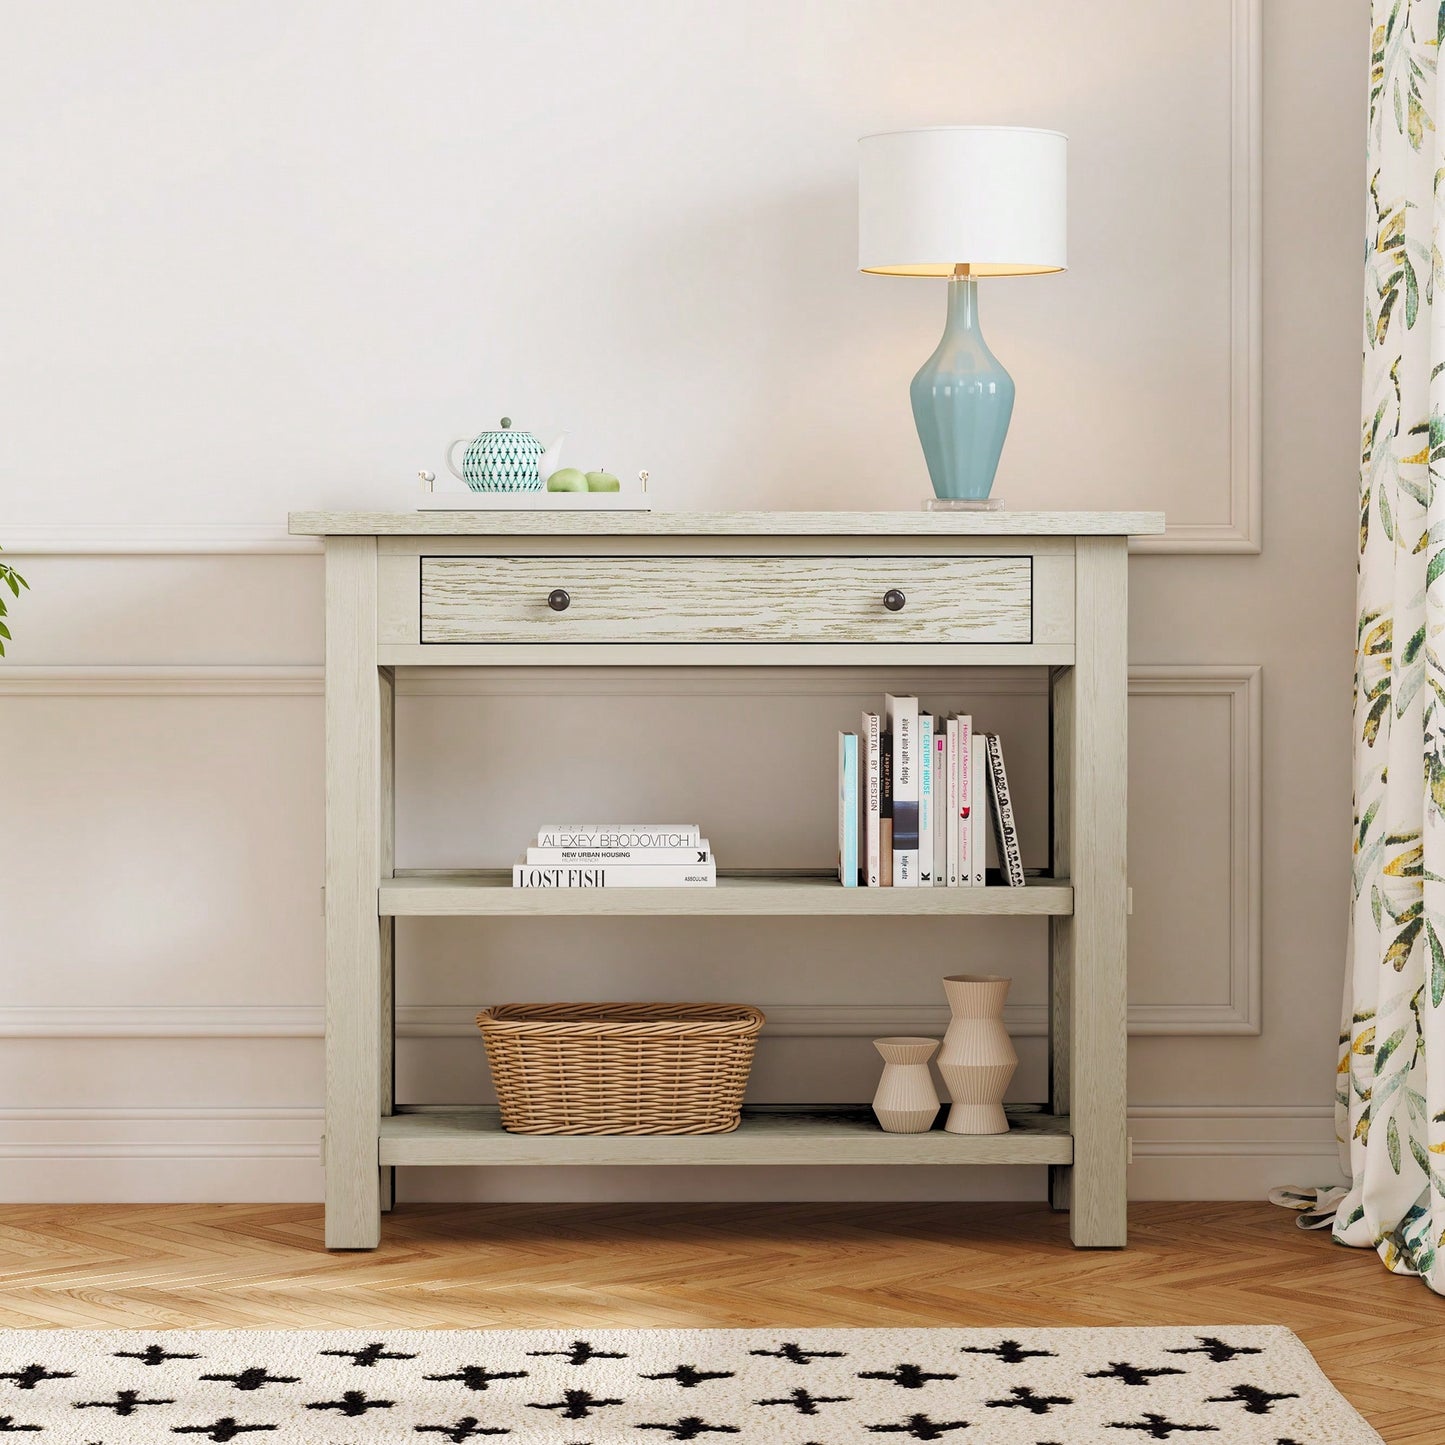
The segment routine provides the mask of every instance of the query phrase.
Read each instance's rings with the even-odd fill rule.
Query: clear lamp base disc
[[[951,512],[962,511],[971,512],[994,511],[1005,510],[1002,498],[994,497],[979,499],[953,499],[930,497],[923,502],[923,511]]]

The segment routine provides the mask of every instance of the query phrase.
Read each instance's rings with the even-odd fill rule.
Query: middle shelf
[[[513,887],[509,869],[459,872],[402,871],[379,882],[378,911],[381,916],[786,916],[926,916],[993,915],[1066,916],[1073,912],[1073,888],[1067,879],[1040,879],[1023,887],[885,888],[840,886],[834,873],[796,871],[720,873],[716,887],[550,889]]]

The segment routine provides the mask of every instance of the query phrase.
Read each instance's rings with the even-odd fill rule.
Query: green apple
[[[547,479],[546,489],[551,492],[586,492],[589,488],[587,475],[577,468],[567,467],[553,472]]]
[[[620,492],[620,483],[619,478],[608,472],[599,470],[586,473],[586,482],[588,490],[594,492]]]

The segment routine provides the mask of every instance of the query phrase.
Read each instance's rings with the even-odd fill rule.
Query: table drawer
[[[902,556],[868,557],[766,556],[421,556],[420,641],[433,644],[500,643],[1028,643],[1032,641],[1033,574],[1030,556]]]

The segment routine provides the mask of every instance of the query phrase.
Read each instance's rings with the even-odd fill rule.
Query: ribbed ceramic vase
[[[985,343],[978,321],[977,280],[971,276],[950,279],[946,328],[937,349],[914,377],[910,387],[912,410],[936,496],[942,499],[983,500],[989,496],[1008,430],[1015,398],[1015,383]]]
[[[874,1040],[874,1045],[885,1062],[872,1107],[881,1126],[886,1132],[909,1133],[925,1132],[931,1129],[938,1115],[940,1101],[928,1064],[939,1045],[938,1040],[915,1037],[889,1037]]]
[[[952,975],[943,980],[952,1016],[937,1063],[952,1101],[944,1129],[956,1134],[991,1134],[1007,1132],[1009,1127],[1001,1102],[1017,1066],[1017,1056],[1001,1017],[1012,980],[1005,976]]]

